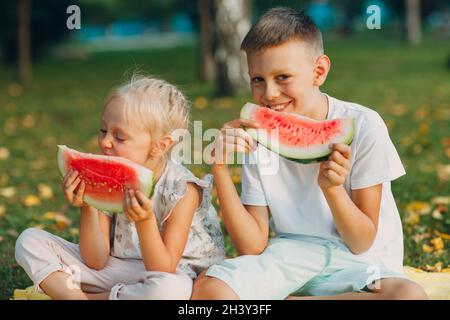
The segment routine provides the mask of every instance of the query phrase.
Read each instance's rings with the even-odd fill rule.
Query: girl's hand
[[[87,206],[83,199],[85,188],[85,184],[78,175],[78,171],[68,171],[62,182],[62,186],[64,193],[65,197],[72,205],[76,207],[80,207]]]
[[[141,221],[148,220],[154,217],[153,208],[153,201],[147,197],[142,193],[138,190],[136,191],[129,189],[125,192],[125,197],[123,205],[123,211],[126,216],[128,220],[136,223]]]
[[[246,119],[235,119],[235,120],[225,123],[221,130],[220,134],[216,137],[213,153],[214,161],[215,164],[227,164],[227,160],[229,155],[235,152],[249,153],[251,151],[255,150],[257,145],[252,138],[241,126],[254,128],[258,128],[258,124],[254,121]]]
[[[343,185],[344,182],[348,174],[350,167],[351,152],[351,148],[345,144],[342,143],[338,144],[333,144],[331,148],[333,150],[327,161],[321,163],[320,166],[318,178],[318,183],[321,188],[328,188]]]

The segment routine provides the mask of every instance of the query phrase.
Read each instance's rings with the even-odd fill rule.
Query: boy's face
[[[147,162],[148,158],[151,140],[150,133],[146,130],[138,126],[134,126],[126,121],[125,109],[126,107],[120,98],[114,98],[105,106],[102,117],[101,127],[98,136],[98,143],[104,155],[124,157],[137,163],[143,165]]]
[[[318,87],[314,80],[314,66],[315,58],[313,49],[299,40],[290,40],[280,45],[255,52],[248,52],[247,57],[253,99],[259,104],[270,108],[276,111],[281,111],[301,113],[304,109],[305,103]]]

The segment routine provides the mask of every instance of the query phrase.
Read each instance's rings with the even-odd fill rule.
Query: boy
[[[390,182],[405,173],[397,153],[390,139],[384,122],[376,112],[360,105],[338,100],[320,92],[319,87],[324,83],[330,67],[330,60],[323,52],[321,33],[309,17],[288,8],[274,8],[264,15],[252,28],[243,41],[241,48],[246,51],[253,98],[260,105],[278,111],[293,112],[318,120],[346,117],[355,117],[356,131],[352,145],[339,144],[330,146],[332,153],[326,162],[301,165],[277,156],[278,170],[275,175],[267,173],[262,166],[270,157],[271,152],[260,145],[256,147],[251,138],[240,126],[257,127],[255,123],[240,118],[225,124],[216,142],[215,155],[227,159],[228,152],[247,152],[250,162],[243,165],[242,194],[239,198],[228,171],[227,165],[217,162],[211,167],[215,178],[224,221],[229,234],[241,256],[212,266],[198,278],[195,284],[192,299],[273,299],[298,298],[365,299],[427,299],[423,289],[402,274],[403,245],[401,222],[390,188]],[[276,237],[269,239],[269,213],[273,219]]]

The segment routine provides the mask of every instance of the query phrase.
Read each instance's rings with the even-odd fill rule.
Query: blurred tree
[[[421,25],[421,15],[420,0],[406,0],[406,22],[407,38],[408,42],[412,45],[418,45],[421,41],[422,34]]]
[[[251,0],[215,0],[215,29],[217,33],[217,49],[215,53],[215,58],[217,69],[217,87],[219,95],[231,95],[248,90],[248,81],[245,57],[243,53],[240,49],[240,44],[251,26]]]
[[[199,24],[200,34],[201,58],[201,75],[202,81],[211,82],[215,80],[216,74],[216,67],[214,57],[214,9],[213,2],[209,0],[198,0],[198,10],[200,22]]]
[[[26,85],[31,78],[31,63],[30,22],[30,0],[19,0],[18,13],[18,49],[19,53],[18,66],[18,76],[19,80],[22,85]]]
[[[70,33],[66,26],[66,20],[68,16],[66,13],[67,6],[77,1],[63,0],[47,0],[45,1],[30,1],[30,39],[31,57],[33,61],[47,50],[51,45],[60,41]],[[18,13],[19,9],[19,1],[0,1],[0,12],[2,12],[2,19],[0,19],[0,49],[4,62],[14,65],[18,63],[19,54],[18,49],[19,17]]]

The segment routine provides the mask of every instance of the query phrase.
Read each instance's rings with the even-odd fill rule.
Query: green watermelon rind
[[[139,190],[150,198],[153,194],[154,190],[155,178],[152,171],[127,159],[119,157],[114,157],[112,160],[110,156],[99,155],[79,152],[64,145],[58,145],[57,158],[58,166],[60,174],[63,178],[67,173],[66,160],[66,154],[70,152],[82,155],[84,157],[89,157],[96,158],[100,160],[106,160],[131,167],[139,172],[137,176],[139,180]],[[84,196],[84,201],[89,205],[100,210],[109,212],[118,213],[123,212],[123,204],[122,202],[100,201],[93,198],[87,195]]]
[[[319,162],[327,160],[332,151],[329,147],[329,144],[334,143],[343,143],[350,145],[354,137],[355,129],[355,122],[354,118],[345,118],[346,124],[345,134],[338,139],[336,138],[329,142],[322,144],[320,144],[317,152],[311,151],[306,152],[305,148],[297,147],[292,147],[272,146],[271,139],[267,137],[266,130],[260,130],[252,128],[245,128],[248,134],[256,141],[270,150],[291,161],[303,164],[307,164]],[[246,103],[241,110],[240,117],[244,119],[251,119],[254,108],[261,108],[258,105],[250,103]],[[310,121],[317,121],[315,120],[296,115],[301,118],[304,118]]]

